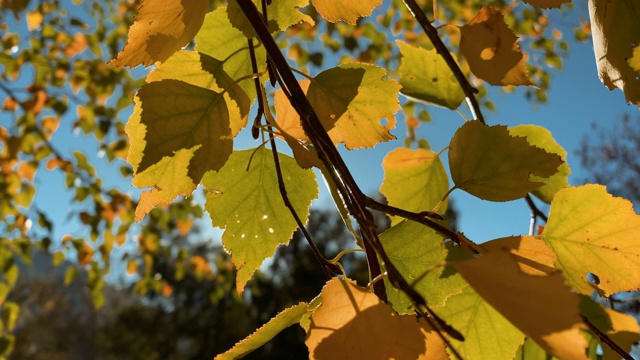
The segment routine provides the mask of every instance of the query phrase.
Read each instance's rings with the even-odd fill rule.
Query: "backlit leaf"
[[[240,130],[246,126],[251,103],[247,95],[244,91],[224,70],[224,63],[205,54],[192,51],[182,50],[177,52],[168,59],[162,65],[155,69],[147,76],[146,81],[151,82],[167,79],[180,80],[195,86],[210,89],[223,95],[229,111],[229,118],[231,131],[233,136],[237,135]]]
[[[229,350],[215,357],[215,360],[236,359],[243,357],[267,343],[279,333],[290,326],[300,322],[301,318],[307,311],[307,303],[301,302],[282,311],[253,333],[244,339],[237,343]]]
[[[381,4],[383,0],[369,0],[355,1],[333,0],[313,0],[312,3],[320,15],[326,20],[330,21],[330,22],[345,21],[351,24],[355,24],[357,19],[364,16],[369,16],[375,8]]]
[[[422,280],[416,283],[414,287],[417,292],[421,294],[430,306],[442,305],[447,298],[453,294],[459,293],[467,285],[461,276],[450,269],[446,270],[435,266],[444,262],[450,255],[451,250],[444,243],[444,237],[436,231],[416,222],[406,220],[392,227],[379,236],[384,249],[394,265],[406,280],[410,283],[423,276]],[[389,282],[385,280],[387,293],[390,303],[396,311],[402,314],[410,314],[413,310],[412,301],[402,292],[394,288]]]
[[[530,276],[520,270],[511,256],[507,256],[505,251],[498,250],[484,253],[481,257],[470,260],[448,263],[455,268],[483,299],[514,325],[548,352],[560,358],[573,359],[586,359],[585,350],[588,345],[580,330],[585,328],[579,310],[580,298],[564,286],[564,281],[560,273],[555,273],[548,276]],[[553,299],[553,307],[549,303],[549,299]]]
[[[253,74],[249,52],[247,37],[239,30],[233,27],[229,21],[225,7],[223,6],[206,15],[201,29],[198,33],[195,38],[196,45],[195,50],[210,56],[218,60],[223,62],[223,71],[232,79],[236,80],[245,79],[237,83],[242,88],[249,98],[252,103],[256,96],[254,80],[249,76]],[[263,46],[256,46],[255,50],[259,73],[264,71],[266,66],[266,53]]]
[[[118,54],[116,58],[110,61],[109,65],[122,67],[124,66],[135,67],[139,65],[149,66],[158,61],[163,62],[175,52],[189,43],[201,27],[210,2],[206,0],[174,1],[156,0],[143,0],[139,8],[134,23],[129,30],[127,43],[122,51]]]
[[[600,79],[610,90],[618,88],[624,91],[626,101],[640,106],[640,78],[638,74],[638,69],[629,64],[628,59],[632,59],[636,50],[640,43],[640,22],[638,18],[640,11],[640,4],[636,1],[627,0],[623,1],[589,0],[589,10],[596,63]]]
[[[447,359],[444,343],[438,337],[437,333],[425,323],[420,321],[413,315],[398,315],[375,295],[367,289],[354,285],[349,281],[334,278],[327,283],[321,292],[322,304],[311,314],[311,324],[305,341],[310,353],[310,359]]]
[[[43,23],[44,17],[42,13],[38,11],[34,11],[26,14],[27,26],[30,32],[31,31],[35,29]]]
[[[537,176],[531,176],[531,180],[544,183],[542,187],[533,191],[534,195],[547,203],[550,203],[558,190],[569,186],[568,177],[571,173],[569,166],[566,161],[567,152],[553,139],[551,132],[542,127],[534,125],[519,125],[508,129],[509,133],[514,136],[522,136],[526,138],[529,144],[543,149],[549,153],[558,155],[563,162],[558,168],[558,172],[549,178],[545,178]]]
[[[449,162],[451,175],[456,187],[482,199],[493,201],[507,201],[520,198],[544,184],[540,182],[530,181],[530,175],[547,178],[555,174],[562,161],[558,155],[548,153],[544,150],[529,144],[525,138],[511,136],[506,126],[487,126],[477,121],[472,121],[464,124],[455,134],[451,141],[449,151]]]
[[[380,191],[386,198],[390,205],[414,212],[432,211],[449,189],[448,177],[443,165],[439,158],[438,154],[428,150],[421,149],[413,150],[405,148],[397,148],[387,154],[382,163],[383,168],[385,172]],[[437,212],[442,214],[446,211],[448,200],[446,199]],[[392,225],[402,221],[397,217],[392,217]]]
[[[569,287],[584,294],[591,294],[595,288],[603,291],[605,295],[623,291],[632,291],[640,288],[640,224],[640,218],[634,211],[630,201],[607,194],[605,186],[589,184],[584,186],[567,188],[559,191],[551,205],[549,220],[541,237],[557,255],[556,269],[561,269]],[[599,279],[599,284],[592,285],[587,278],[588,273],[595,274]]]
[[[168,204],[178,196],[186,196],[192,193],[196,186],[194,182],[188,175],[188,167],[196,149],[182,149],[164,157],[157,163],[143,170],[139,170],[139,165],[146,147],[145,135],[147,126],[141,122],[140,117],[142,110],[139,99],[135,96],[134,110],[128,121],[125,130],[130,139],[130,146],[127,161],[132,165],[134,172],[132,184],[140,188],[153,188],[142,193],[136,209],[136,221],[139,221],[155,207],[160,204]]]
[[[460,86],[449,67],[435,49],[429,50],[412,46],[402,41],[397,41],[402,56],[399,70],[400,72],[400,85],[402,86],[401,93],[411,98],[446,107],[450,109],[457,109],[465,98],[465,96]]]
[[[550,274],[555,271],[554,264],[557,258],[554,252],[540,239],[530,236],[514,236],[492,240],[479,245],[483,249],[490,252],[501,251],[501,250],[509,252],[517,263],[521,271],[529,275],[545,276]]]
[[[524,2],[532,5],[538,7],[547,8],[545,9],[552,8],[559,8],[562,4],[569,3],[572,1],[570,0],[524,0]]]
[[[465,359],[512,359],[518,347],[523,341],[524,335],[498,312],[478,295],[471,286],[466,286],[463,290],[447,299],[445,306],[433,308],[436,313],[455,329],[464,335],[465,341],[450,339],[450,345]]]
[[[381,142],[396,139],[389,131],[395,128],[395,114],[400,108],[397,95],[400,87],[395,80],[388,78],[386,70],[375,66],[358,63],[341,65],[324,71],[317,75],[309,84],[307,79],[300,82],[302,89],[307,88],[307,96],[324,127],[335,144],[344,143],[347,149],[362,148],[370,148]],[[303,134],[302,130],[293,130],[300,121],[298,114],[290,108],[290,104],[280,100],[278,110],[278,123],[284,121],[288,124],[285,128],[294,133]],[[281,115],[284,111],[287,115],[285,120]]]
[[[145,140],[146,144],[142,158],[138,167],[138,171],[143,171],[152,165],[182,149],[194,150],[193,157],[189,163],[188,174],[194,184],[198,184],[206,171],[213,170],[219,170],[225,163],[232,151],[231,131],[229,125],[229,113],[223,96],[219,93],[180,81],[169,79],[146,84],[138,92],[142,109],[140,122],[146,126]]]
[[[590,298],[584,296],[581,303],[580,308],[582,313],[596,328],[604,333],[625,351],[631,352],[632,345],[640,340],[638,321],[633,317],[614,310],[596,303]],[[608,346],[602,344],[601,346],[604,353],[604,359],[612,359],[621,357]]]
[[[304,22],[314,25],[315,23],[311,17],[297,10],[309,5],[309,0],[280,0],[276,1],[267,2],[268,27],[271,32],[282,31],[293,25]],[[236,0],[228,0],[227,12],[230,23],[236,28],[242,31],[246,37],[256,37],[253,27],[240,8]],[[261,0],[252,0],[261,13],[262,11]]]
[[[270,150],[261,147],[256,152],[247,171],[253,150],[235,151],[225,166],[218,172],[208,172],[201,181],[208,191],[205,208],[210,214],[213,225],[226,230],[221,238],[225,249],[231,254],[233,263],[238,269],[236,284],[238,292],[242,293],[244,286],[264,260],[272,256],[278,245],[288,243],[297,225],[293,217],[285,205],[278,190],[278,185],[273,157]],[[306,222],[311,201],[317,197],[318,190],[313,171],[301,169],[291,157],[279,154],[280,163],[288,195],[295,210],[302,221]]]
[[[493,85],[533,85],[527,74],[525,65],[526,58],[521,51],[517,41],[517,37],[504,21],[504,17],[498,9],[491,7],[484,7],[477,15],[461,28],[461,34],[460,49],[466,59],[473,74],[479,78],[488,82]]]

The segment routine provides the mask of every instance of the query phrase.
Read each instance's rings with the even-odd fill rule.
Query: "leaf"
[[[607,296],[613,293],[635,290],[640,287],[640,218],[633,210],[631,202],[608,194],[604,186],[591,184],[583,186],[567,188],[559,191],[551,205],[549,220],[541,237],[557,256],[556,268],[562,271],[568,285],[576,291],[587,295],[592,293],[595,287]],[[599,279],[599,285],[592,285],[587,279],[587,273],[595,274]]]
[[[532,5],[537,7],[541,7],[546,9],[551,8],[559,8],[562,4],[569,3],[572,1],[570,0],[524,0],[524,2]]]
[[[410,98],[446,107],[453,110],[457,109],[465,98],[465,96],[459,84],[451,70],[443,59],[435,49],[429,50],[412,46],[402,41],[397,41],[402,56],[399,70],[400,76],[401,93]]]
[[[386,198],[389,204],[412,212],[431,211],[440,201],[450,188],[447,174],[437,153],[422,149],[413,150],[405,148],[397,148],[387,154],[382,163],[384,171],[384,178],[381,185],[380,191]],[[437,212],[443,215],[446,210],[448,201],[446,198],[444,202]],[[392,217],[392,224],[396,224],[402,220],[398,217]]]
[[[270,150],[260,147],[256,152],[247,170],[253,150],[234,151],[225,167],[218,172],[208,172],[201,182],[208,191],[205,208],[210,214],[213,225],[225,230],[222,239],[223,244],[232,257],[232,261],[238,270],[236,284],[238,292],[242,293],[244,286],[263,261],[273,255],[278,245],[288,243],[297,225],[292,215],[282,201],[278,186],[274,161]],[[281,167],[288,196],[297,214],[304,223],[308,217],[310,202],[318,196],[318,188],[313,171],[301,169],[291,157],[279,153]]]
[[[415,290],[423,296],[429,306],[435,306],[442,305],[448,297],[461,291],[467,285],[461,276],[450,269],[445,269],[437,266],[451,256],[451,252],[461,251],[459,249],[453,250],[444,244],[444,237],[436,231],[421,224],[411,221],[403,221],[389,229],[380,235],[380,240],[385,251],[394,265],[405,279],[410,283],[424,276],[424,278],[414,285]],[[413,303],[404,293],[394,288],[389,282],[385,280],[388,298],[394,309],[401,314],[407,314],[413,312]]]
[[[640,78],[638,74],[638,69],[629,64],[628,59],[632,59],[640,41],[640,23],[637,18],[640,13],[640,5],[635,1],[628,0],[624,1],[589,0],[589,10],[596,63],[601,81],[611,90],[616,87],[624,91],[626,101],[640,106]]]
[[[231,132],[232,136],[236,136],[240,130],[246,126],[251,104],[249,97],[244,91],[224,70],[224,63],[205,54],[192,51],[182,50],[177,52],[147,76],[146,81],[151,82],[167,79],[179,80],[190,84],[196,86],[212,90],[219,93],[222,93],[229,110],[229,117]]]
[[[381,4],[383,0],[369,0],[355,1],[333,0],[313,0],[313,5],[320,15],[326,20],[330,22],[345,21],[351,24],[356,24],[356,20],[360,17],[371,15],[373,9]]]
[[[226,7],[223,6],[206,15],[201,29],[195,37],[196,46],[195,50],[210,56],[215,59],[223,62],[223,70],[230,78],[235,80],[248,96],[251,103],[255,99],[256,93],[253,78],[250,77],[253,73],[248,46],[248,39],[241,31],[233,27],[229,21],[226,11]],[[266,53],[263,46],[255,46],[255,52],[259,72],[266,71]],[[241,77],[246,79],[240,81]]]
[[[192,193],[196,186],[194,182],[188,175],[188,166],[196,151],[192,149],[182,149],[169,156],[164,157],[157,163],[143,170],[138,168],[147,144],[144,138],[147,126],[141,123],[140,115],[142,111],[139,99],[134,96],[134,109],[124,130],[130,138],[130,146],[127,161],[132,165],[134,172],[132,184],[139,188],[153,188],[142,193],[136,209],[135,216],[136,221],[141,221],[152,209],[160,204],[168,204],[179,195],[186,196]]]
[[[460,50],[466,59],[473,74],[479,78],[488,82],[493,85],[533,85],[527,74],[525,65],[526,58],[521,51],[515,34],[508,27],[501,12],[497,9],[492,7],[484,7],[477,15],[461,28]]]
[[[544,185],[538,189],[533,191],[534,195],[549,204],[559,189],[569,187],[568,176],[572,173],[566,161],[567,152],[554,140],[550,132],[546,129],[542,127],[534,125],[519,125],[508,129],[511,136],[525,137],[529,144],[541,148],[551,154],[557,154],[561,159],[563,163],[558,167],[558,172],[549,178],[545,178],[537,176],[531,176],[530,180],[544,183]]]
[[[38,11],[33,11],[26,14],[26,18],[28,30],[31,31],[35,29],[43,23],[44,17],[42,13]]]
[[[447,359],[444,343],[439,338],[435,331],[423,322],[421,324],[414,315],[398,315],[375,295],[366,289],[354,285],[350,282],[335,278],[327,282],[321,293],[322,303],[311,315],[311,323],[305,342],[309,350],[311,359]]]
[[[542,149],[529,144],[525,138],[511,136],[506,126],[487,126],[477,121],[472,121],[464,124],[454,135],[451,141],[449,151],[449,162],[451,175],[456,187],[482,199],[493,201],[507,201],[521,198],[531,191],[538,189],[544,183],[530,181],[530,175],[547,178],[555,174],[562,161],[558,155],[548,153]]]
[[[299,11],[298,9],[309,5],[309,0],[281,0],[275,1],[267,2],[268,30],[272,32],[282,31],[293,25],[303,22],[307,22],[311,25],[315,25],[314,20],[309,16]],[[238,4],[236,0],[229,0],[227,8],[227,12],[230,23],[236,28],[242,31],[245,36],[250,38],[256,36],[254,28],[244,14]],[[262,11],[261,0],[252,0],[261,13]]]
[[[214,91],[191,85],[181,81],[167,79],[146,84],[139,90],[137,95],[140,99],[142,109],[140,122],[146,126],[146,132],[145,136],[146,146],[137,170],[143,171],[152,165],[182,149],[194,150],[193,157],[189,163],[188,174],[194,184],[198,184],[206,171],[213,170],[219,170],[225,163],[232,151],[231,131],[229,125],[229,112],[222,95]]]
[[[282,311],[253,333],[244,339],[237,343],[230,349],[224,353],[217,355],[214,360],[236,359],[242,358],[267,343],[283,330],[297,323],[299,323],[302,317],[307,311],[307,303],[301,302]]]
[[[394,115],[400,108],[397,96],[399,88],[398,84],[395,80],[388,78],[386,70],[372,65],[355,63],[342,65],[324,71],[319,74],[307,85],[306,81],[299,82],[303,90],[308,87],[307,96],[324,127],[335,144],[344,143],[347,149],[362,148],[371,148],[380,142],[392,140],[396,138],[388,132],[395,127],[396,120]],[[294,130],[296,124],[300,124],[300,118],[294,110],[288,109],[291,105],[280,101],[278,119],[285,112],[287,125],[283,124],[284,128],[301,135],[302,130]],[[382,123],[386,118],[386,124]]]
[[[448,263],[455,268],[483,299],[530,338],[548,352],[560,358],[573,359],[586,359],[585,350],[588,344],[580,331],[584,326],[578,308],[581,299],[566,288],[561,274],[555,273],[548,276],[531,276],[520,271],[514,260],[503,251],[484,252],[481,257],[470,260]],[[553,299],[553,306],[549,305],[549,299]]]
[[[158,61],[162,62],[169,58],[172,54],[188,44],[196,34],[202,25],[204,17],[208,9],[209,0],[172,1],[156,0],[143,0],[139,8],[134,23],[129,30],[127,43],[122,51],[118,54],[116,58],[110,61],[108,65],[121,67],[128,66],[132,68],[141,64],[147,67]]]
[[[509,237],[497,239],[478,245],[483,249],[489,252],[506,251],[510,253],[522,272],[528,275],[547,276],[555,271],[554,264],[557,258],[554,252],[540,239],[530,236],[513,236]]]
[[[640,340],[638,321],[634,317],[621,313],[609,308],[596,303],[590,298],[583,296],[580,308],[582,313],[594,326],[607,335],[618,345],[627,352],[631,352],[633,345]],[[603,343],[601,346],[604,353],[603,359],[612,359],[621,357],[607,345]]]
[[[454,339],[449,339],[450,345],[459,352],[463,359],[513,359],[516,351],[524,339],[524,335],[489,304],[485,301],[469,286],[465,286],[462,291],[447,299],[445,306],[432,309],[450,325],[464,335],[465,340],[461,341]]]
[[[635,70],[640,73],[640,46],[636,46],[633,51],[633,55],[628,61],[629,65]]]

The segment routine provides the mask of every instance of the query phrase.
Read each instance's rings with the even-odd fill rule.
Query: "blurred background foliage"
[[[123,127],[131,109],[133,92],[142,85],[147,69],[122,70],[105,65],[121,50],[141,0],[0,0],[0,233],[0,353],[19,359],[81,359],[92,358],[203,359],[225,350],[287,306],[314,298],[325,281],[308,247],[297,233],[288,248],[280,248],[265,272],[255,277],[241,298],[234,289],[234,269],[212,234],[198,197],[179,200],[167,207],[154,209],[140,224],[133,221],[138,195],[130,193],[131,167],[123,161],[129,146]],[[311,6],[304,9],[316,22],[316,28],[304,23],[290,28],[277,39],[287,55],[302,70],[315,75],[331,60],[374,63],[387,68],[398,63],[399,56],[393,38],[429,47],[428,41],[400,0],[385,1],[372,17],[359,20],[358,25],[325,23]],[[568,47],[567,36],[580,42],[589,38],[588,18],[575,28],[565,27],[562,16],[570,16],[572,6],[566,6],[557,21],[550,21],[542,11],[515,1],[454,0],[433,4],[429,1],[420,2],[443,34],[452,52],[458,53],[458,28],[487,4],[503,9],[507,23],[517,35],[527,37],[520,45],[529,55],[530,76],[539,87],[523,90],[533,104],[545,103],[552,69],[561,69]],[[311,232],[328,258],[354,245],[334,212],[314,211],[309,224]],[[250,356],[257,358],[298,358],[306,353],[302,330],[293,327]],[[343,262],[349,276],[366,284],[366,266],[361,257],[347,255]],[[406,123],[431,120],[427,107],[403,99]],[[428,140],[416,133],[415,126],[407,126],[405,146],[429,147]],[[39,189],[68,195],[54,205],[36,201]],[[496,110],[482,82],[474,78],[486,109]],[[46,188],[53,175],[63,179],[65,189]],[[225,1],[211,0],[211,10]],[[41,201],[56,199],[51,193]]]

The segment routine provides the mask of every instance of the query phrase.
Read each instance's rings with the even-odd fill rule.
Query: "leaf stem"
[[[421,26],[428,37],[434,46],[438,54],[443,58],[454,75],[465,95],[470,106],[471,111],[474,118],[485,124],[485,122],[475,95],[479,91],[470,84],[455,60],[445,45],[440,38],[437,30],[431,23],[415,0],[402,0]]]

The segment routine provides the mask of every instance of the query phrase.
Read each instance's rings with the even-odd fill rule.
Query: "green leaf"
[[[267,343],[282,331],[290,326],[300,322],[301,318],[307,311],[307,304],[302,302],[280,312],[268,322],[253,333],[233,346],[231,349],[215,357],[215,360],[236,359],[243,357]]]
[[[569,186],[568,177],[571,173],[569,166],[566,161],[567,152],[554,140],[550,131],[542,127],[534,125],[520,125],[508,129],[511,136],[521,136],[526,138],[529,144],[545,150],[549,153],[559,155],[563,163],[558,167],[558,172],[549,178],[545,178],[537,176],[531,176],[530,180],[544,183],[544,185],[538,189],[533,191],[534,195],[549,204],[557,192],[561,189]]]
[[[482,199],[493,201],[506,201],[518,199],[542,186],[542,182],[530,181],[530,175],[547,178],[555,174],[562,163],[560,156],[548,153],[544,150],[529,144],[525,138],[511,136],[506,126],[487,126],[477,121],[466,122],[456,133],[451,140],[449,151],[449,162],[451,175],[456,187]]]
[[[8,330],[11,331],[15,328],[19,313],[20,307],[18,303],[12,302],[5,302],[2,306],[2,320]]]
[[[293,25],[304,22],[314,25],[315,23],[311,17],[299,11],[298,9],[309,5],[309,0],[280,0],[278,1],[271,1],[267,6],[268,24],[268,28],[270,32],[282,31]],[[249,21],[243,13],[236,0],[228,0],[227,12],[230,23],[236,28],[242,31],[245,36],[250,37],[256,36],[255,31]],[[262,11],[261,0],[252,0],[261,13]]]
[[[236,284],[238,292],[242,293],[244,286],[264,260],[272,256],[278,245],[288,243],[297,225],[291,213],[284,204],[279,191],[274,159],[270,150],[259,147],[251,159],[254,150],[234,151],[226,166],[218,172],[208,172],[202,182],[207,190],[205,209],[209,212],[213,225],[225,230],[222,240],[226,250],[231,254],[233,262],[238,269]],[[304,222],[308,219],[310,202],[318,196],[318,188],[313,171],[301,169],[292,157],[279,154],[281,168],[288,196],[299,218]]]
[[[229,21],[226,11],[226,7],[223,6],[206,15],[202,28],[198,33],[195,38],[196,45],[195,50],[210,56],[224,63],[223,68],[230,78],[235,80],[252,75],[253,73],[248,47],[248,39],[241,31],[233,27]],[[256,98],[255,86],[252,78],[247,78],[238,83],[248,96],[251,102]],[[263,46],[256,45],[255,50],[259,73],[266,70],[266,53]]]
[[[444,307],[437,307],[433,310],[450,325],[464,335],[465,340],[461,341],[454,339],[450,339],[450,346],[457,350],[463,359],[471,358],[480,359],[513,359],[516,351],[524,339],[524,335],[514,326],[474,291],[472,287],[466,286],[463,291],[448,298]]]
[[[595,288],[607,295],[623,291],[630,291],[640,289],[640,218],[634,211],[630,201],[609,195],[604,186],[591,184],[578,187],[572,187],[560,190],[552,202],[549,214],[549,220],[541,237],[557,256],[556,268],[562,271],[567,283],[573,290],[589,295]],[[591,284],[586,277],[588,273],[595,274],[599,280],[599,284]]]
[[[15,341],[15,337],[12,335],[2,335],[4,336],[0,336],[0,356],[2,356],[10,354],[13,350]]]
[[[233,136],[246,126],[252,100],[245,92],[225,71],[223,62],[205,54],[192,51],[182,50],[177,52],[147,76],[146,81],[151,82],[169,79],[179,80],[195,86],[212,90],[218,93],[222,93],[229,111],[229,119],[231,131]]]
[[[65,272],[64,279],[64,284],[68,286],[70,284],[75,280],[78,274],[78,269],[74,266],[68,266]]]
[[[449,183],[446,171],[436,152],[422,149],[414,150],[403,148],[398,148],[388,153],[382,162],[382,166],[385,172],[380,191],[386,198],[390,205],[414,212],[432,211],[449,189]],[[448,198],[438,209],[438,213],[443,214],[447,210]],[[396,224],[402,220],[398,217],[392,217],[392,224]]]
[[[450,268],[434,267],[444,262],[451,255],[451,251],[443,242],[445,238],[434,230],[413,221],[404,221],[389,229],[379,236],[384,249],[394,265],[407,281],[411,282],[421,277],[428,271],[427,275],[415,285],[415,290],[421,294],[430,306],[442,305],[447,298],[453,294],[459,293],[466,284],[462,277]],[[388,298],[391,305],[399,314],[410,314],[413,310],[412,301],[402,292],[396,289],[385,279]]]
[[[402,56],[400,68],[400,83],[402,86],[401,93],[413,99],[430,103],[449,108],[453,110],[457,109],[465,98],[463,91],[449,67],[435,49],[429,50],[412,46],[398,39],[397,43],[400,48]]]
[[[168,79],[144,85],[138,92],[142,109],[141,116],[141,124],[146,126],[145,140],[146,144],[141,160],[136,171],[142,171],[159,162],[165,157],[173,156],[179,150],[194,150],[193,157],[189,163],[188,175],[196,185],[207,170],[219,170],[225,163],[232,151],[232,142],[229,124],[229,113],[223,96],[219,93],[180,81]]]

